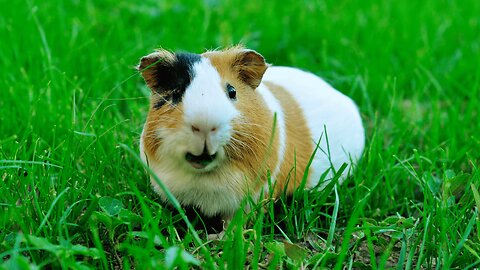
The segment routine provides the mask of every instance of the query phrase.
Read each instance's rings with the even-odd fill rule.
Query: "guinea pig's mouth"
[[[211,163],[215,159],[216,155],[216,153],[212,155],[209,155],[207,151],[205,149],[202,154],[198,156],[191,154],[193,153],[188,152],[185,157],[185,158],[193,168],[198,169],[203,169]]]

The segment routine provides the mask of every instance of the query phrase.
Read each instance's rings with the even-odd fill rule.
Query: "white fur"
[[[336,171],[344,163],[350,164],[349,165],[342,176],[347,176],[351,163],[357,161],[360,157],[363,151],[364,145],[364,131],[359,112],[356,106],[351,99],[333,88],[327,83],[318,77],[310,73],[302,71],[298,69],[286,67],[269,67],[263,78],[263,82],[268,81],[281,86],[287,90],[295,99],[299,104],[302,109],[312,136],[311,139],[316,145],[321,137],[320,147],[315,156],[309,171],[310,186],[312,187],[318,184],[320,178],[323,173],[330,169],[330,160]],[[330,156],[328,156],[328,149],[324,130],[326,127],[329,143]],[[323,187],[328,183],[326,182],[320,184]],[[327,179],[333,176],[331,171]]]
[[[219,74],[207,58],[202,58],[201,62],[194,64],[193,69],[196,75],[186,90],[182,101],[184,105],[184,118],[185,126],[190,129],[193,125],[201,130],[192,137],[192,141],[186,142],[189,146],[190,152],[195,155],[200,155],[204,147],[205,139],[206,141],[209,154],[215,154],[220,148],[230,137],[232,127],[231,126],[231,120],[240,114],[226,94],[225,85],[222,84]],[[214,133],[210,130],[214,128]]]
[[[272,173],[271,179],[271,183],[265,183],[264,189],[265,193],[269,191],[269,185],[272,186],[274,185],[276,177],[279,172],[284,159],[286,145],[286,141],[285,120],[284,113],[280,103],[266,86],[260,83],[260,86],[255,90],[262,96],[270,111],[272,116],[276,113],[276,127],[278,127],[278,136],[279,140],[278,153],[278,162]]]

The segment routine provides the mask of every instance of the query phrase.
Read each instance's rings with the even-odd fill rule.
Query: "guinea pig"
[[[248,195],[257,200],[263,198],[270,191],[274,197],[284,193],[291,194],[297,187],[324,187],[327,182],[318,183],[325,172],[331,179],[334,170],[346,163],[348,167],[344,172],[344,178],[362,154],[364,147],[364,130],[359,112],[353,101],[313,74],[295,68],[271,66],[265,62],[264,57],[255,51],[238,46],[220,51],[208,51],[202,54],[176,53],[161,49],[141,58],[138,68],[151,92],[150,107],[140,140],[140,153],[143,160],[184,207],[194,207],[207,217],[218,216],[228,221]],[[166,196],[152,177],[151,182],[155,191],[166,201]],[[306,184],[301,183],[308,168]]]

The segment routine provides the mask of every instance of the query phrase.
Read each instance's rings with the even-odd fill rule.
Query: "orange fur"
[[[279,101],[284,111],[285,118],[286,138],[286,147],[283,161],[280,168],[280,171],[276,177],[276,184],[274,194],[276,196],[280,195],[284,190],[288,194],[292,194],[296,188],[300,186],[307,164],[313,152],[313,144],[310,139],[311,135],[302,111],[299,105],[291,95],[285,89],[270,82],[263,82],[272,92]]]
[[[158,99],[163,98],[153,93],[150,101],[151,105],[147,117],[146,123],[145,123],[143,136],[144,140],[144,146],[148,156],[160,158],[156,154],[157,150],[162,142],[161,137],[160,139],[156,133],[160,127],[166,128],[171,130],[176,129],[182,125],[182,104],[173,105],[169,102],[163,106],[158,109],[153,109],[154,105],[158,102]]]

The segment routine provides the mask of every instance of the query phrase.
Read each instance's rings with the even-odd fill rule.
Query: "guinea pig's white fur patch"
[[[279,102],[272,93],[264,84],[260,84],[256,91],[262,96],[270,111],[274,113],[276,118],[276,122],[275,124],[278,129],[278,143],[279,141],[278,150],[278,160],[276,166],[273,170],[270,182],[266,182],[264,186],[264,191],[267,192],[269,191],[269,186],[275,185],[275,180],[280,170],[283,161],[286,144],[285,135],[285,124],[284,113],[282,108]]]
[[[194,76],[183,97],[184,111],[184,121],[187,133],[191,135],[189,140],[186,141],[191,152],[196,155],[200,155],[203,150],[205,140],[210,154],[216,153],[230,139],[232,127],[231,122],[239,113],[231,101],[227,96],[225,88],[227,86],[222,81],[217,71],[211,64],[209,59],[203,57],[201,61],[193,65]],[[191,126],[199,129],[202,132],[191,132]],[[211,132],[212,128],[215,131]]]
[[[313,74],[289,67],[270,67],[266,72],[263,78],[263,82],[273,82],[287,90],[297,101],[303,112],[312,136],[311,140],[316,144],[320,141],[319,150],[314,158],[309,171],[310,187],[316,186],[322,174],[333,166],[334,169],[339,169],[345,163],[349,164],[354,163],[360,158],[364,148],[364,131],[359,112],[356,106],[351,99],[333,88],[323,80]],[[350,169],[350,165],[345,171],[340,181],[344,179]],[[334,173],[330,172],[328,179],[332,177]],[[328,137],[329,144],[327,145],[326,134]],[[323,186],[327,185],[327,182],[321,185]]]

